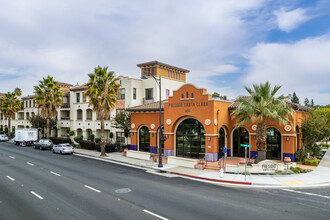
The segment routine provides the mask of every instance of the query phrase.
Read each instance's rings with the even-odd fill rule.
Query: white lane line
[[[12,156],[8,156],[10,157],[9,158],[14,159],[16,158]]]
[[[52,171],[49,172],[57,176],[61,176],[61,175]]]
[[[330,199],[330,196],[326,196],[312,193],[305,192],[299,191],[288,189],[283,189],[281,190],[292,192],[306,195],[315,196],[319,197],[324,198]]]
[[[91,187],[87,185],[84,185],[84,187],[85,187],[99,193],[100,191],[101,193],[101,191]]]
[[[13,177],[7,176],[6,177],[12,181],[15,181],[15,179],[11,178]]]
[[[143,211],[158,218],[160,219],[167,220],[168,220],[168,219],[154,213],[147,210],[143,209]]]
[[[26,164],[33,166],[35,165],[29,162],[26,162]]]
[[[42,200],[44,198],[42,197],[36,193],[32,191],[31,190],[31,194],[32,194]]]

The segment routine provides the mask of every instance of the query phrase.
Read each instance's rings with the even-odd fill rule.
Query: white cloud
[[[283,8],[282,8],[279,10],[274,11],[274,15],[276,16],[277,20],[277,24],[278,26],[282,31],[289,32],[291,31],[306,21],[310,19],[310,17],[306,15],[306,10],[305,10],[301,8],[294,9],[296,10],[287,11]]]
[[[257,83],[269,81],[273,84],[283,85],[280,92],[286,94],[292,94],[294,90],[303,102],[306,97],[312,99],[313,97],[315,103],[322,104],[330,104],[330,85],[329,81],[330,77],[330,64],[329,60],[330,54],[330,35],[325,35],[321,37],[305,39],[291,44],[281,44],[263,43],[259,44],[252,49],[248,57],[250,66],[249,72],[243,80],[245,85],[250,85],[253,83]]]

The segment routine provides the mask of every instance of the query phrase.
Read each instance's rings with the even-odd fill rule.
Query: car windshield
[[[71,147],[73,146],[66,144],[68,145],[63,145],[63,147]]]

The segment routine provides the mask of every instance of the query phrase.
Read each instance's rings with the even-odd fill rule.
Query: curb
[[[218,182],[227,183],[243,185],[252,185],[252,183],[250,182],[237,181],[225,180],[215,179],[203,177],[195,176],[187,174],[180,173],[176,172],[171,172],[169,173],[179,175],[192,178],[205,180],[209,181]]]

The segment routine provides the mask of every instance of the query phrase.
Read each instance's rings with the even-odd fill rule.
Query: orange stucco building
[[[186,84],[179,89],[167,100],[162,101],[161,123],[163,132],[167,139],[163,143],[164,155],[199,159],[204,158],[208,161],[217,161],[223,154],[224,146],[227,150],[227,156],[244,157],[244,148],[239,144],[248,144],[253,146],[249,150],[248,155],[251,159],[257,157],[256,138],[256,124],[246,124],[238,129],[236,126],[236,119],[231,118],[231,113],[238,105],[238,103],[227,101],[212,99],[212,96],[207,93],[206,89],[200,89],[190,84]],[[295,161],[295,153],[301,146],[301,139],[300,126],[302,122],[303,115],[302,111],[306,110],[306,107],[290,103],[291,107],[295,110],[293,117],[289,117],[292,124],[281,125],[276,121],[267,121],[267,159],[281,160],[285,157],[290,157],[292,161]],[[158,153],[159,109],[159,102],[155,102],[149,104],[137,106],[128,109],[131,113],[131,150],[144,151],[152,153]]]

